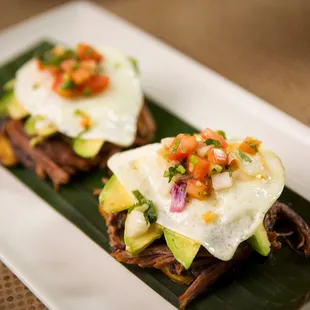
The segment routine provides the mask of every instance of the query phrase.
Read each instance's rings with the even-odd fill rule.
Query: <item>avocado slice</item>
[[[132,256],[136,256],[137,255],[146,248],[157,239],[158,239],[162,236],[163,232],[163,230],[161,226],[155,223],[151,224],[147,232],[141,236],[135,237],[128,237],[126,233],[126,221],[125,223],[125,227],[124,240],[126,245],[126,249]]]
[[[103,210],[104,212],[109,213],[119,212],[127,209],[135,203],[135,201],[133,197],[129,195],[125,189],[119,182],[115,175],[113,175],[108,182],[104,187],[99,197],[99,202],[100,204],[99,209]]]
[[[248,239],[248,242],[253,249],[263,256],[268,256],[268,255],[270,252],[270,248],[271,246],[269,241],[268,236],[263,224],[261,224],[257,229],[254,234],[253,236]]]
[[[1,98],[0,102],[1,110],[6,111],[7,111],[7,113],[12,119],[17,120],[25,118],[28,114],[28,113],[24,108],[17,100],[15,96],[13,91],[7,93]]]
[[[164,236],[167,243],[167,245],[173,254],[176,260],[181,263],[184,267],[185,269],[189,269],[195,257],[199,250],[200,246],[200,244],[188,238],[174,232],[165,228],[164,229]]]
[[[40,124],[40,122],[45,122],[46,120],[43,116],[37,115],[39,116],[32,116],[27,119],[24,126],[25,130],[28,135],[36,135],[42,137],[48,137],[56,133],[57,133],[57,128],[52,124],[50,123],[42,124],[45,125],[40,128],[38,128]]]
[[[77,138],[73,140],[73,149],[76,154],[84,158],[90,158],[94,157],[98,154],[101,149],[103,144],[104,144],[104,140],[85,140],[78,138]]]

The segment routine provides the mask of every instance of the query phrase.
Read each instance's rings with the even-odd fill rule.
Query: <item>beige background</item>
[[[305,0],[170,0],[98,0],[96,2],[167,42],[171,45],[206,65],[306,124],[310,124],[310,1]],[[1,263],[0,266],[0,310],[12,309],[29,310],[43,309],[39,303]],[[65,2],[61,0],[0,0],[0,30],[33,15]]]

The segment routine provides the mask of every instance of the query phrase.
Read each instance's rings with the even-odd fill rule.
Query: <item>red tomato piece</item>
[[[193,177],[193,178],[201,180],[204,179],[208,172],[210,167],[210,162],[207,160],[196,155],[189,155],[187,159],[187,172],[191,174]]]
[[[219,134],[215,132],[208,128],[201,133],[201,135],[205,140],[209,139],[218,140],[220,143],[222,148],[226,148],[228,145],[224,138]]]
[[[76,89],[66,90],[61,87],[63,82],[64,82],[63,75],[61,74],[57,74],[55,77],[52,87],[53,90],[60,95],[64,97],[73,97],[77,95],[77,93]]]
[[[98,76],[92,76],[86,83],[83,89],[88,91],[90,95],[97,94],[99,93],[108,87],[109,83],[109,78],[106,76],[100,75],[96,75]]]
[[[208,187],[200,181],[199,180],[191,179],[189,181],[188,179],[186,191],[188,195],[192,197],[197,199],[202,200],[206,198],[208,194]]]
[[[168,157],[171,160],[181,160],[185,158],[190,154],[194,152],[198,146],[198,142],[197,142],[195,137],[193,136],[182,134],[178,134],[174,140],[173,141],[169,148]]]
[[[38,59],[36,61],[37,68],[39,71],[43,71],[44,70],[44,66],[42,62]]]
[[[82,60],[94,60],[97,62],[99,62],[103,60],[103,56],[95,50],[95,49],[88,45],[83,43],[77,45],[77,54],[79,59]]]
[[[92,74],[91,72],[87,70],[82,68],[78,68],[78,69],[72,72],[71,75],[72,80],[78,85],[81,85],[86,83],[90,78]]]
[[[63,71],[66,72],[72,72],[75,68],[77,65],[77,61],[74,59],[67,59],[62,62],[60,66]]]
[[[84,60],[80,62],[80,68],[86,69],[87,70],[93,73],[94,73],[97,67],[97,64],[95,60]]]
[[[253,154],[253,155],[257,153],[261,143],[261,141],[253,139],[254,138],[248,137],[240,144],[239,149],[240,150],[249,154]]]
[[[208,151],[207,156],[209,161],[214,164],[226,165],[228,161],[228,157],[226,153],[223,149],[217,148],[212,148]]]

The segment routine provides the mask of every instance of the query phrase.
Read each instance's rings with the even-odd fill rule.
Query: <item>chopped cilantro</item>
[[[61,83],[60,88],[63,90],[72,90],[76,88],[77,86],[73,81],[69,80],[65,80]]]
[[[172,149],[172,154],[175,154],[179,146],[180,146],[180,142],[181,142],[179,138],[176,138],[175,142]]]
[[[181,165],[178,165],[176,169],[176,171],[177,171],[181,174],[185,174],[186,173],[186,169]]]
[[[32,88],[35,89],[39,88],[40,87],[40,83],[38,82],[37,82],[33,84]]]
[[[182,175],[186,173],[186,169],[181,165],[178,164],[172,167],[169,167],[169,169],[165,170],[164,174],[165,175],[163,176],[168,178],[168,182],[170,183],[173,177],[178,174],[182,174]]]
[[[190,163],[194,165],[196,165],[199,161],[200,160],[196,157],[198,156],[192,155],[190,158]]]
[[[232,177],[233,170],[230,168],[229,169],[229,176]]]
[[[249,144],[250,148],[254,150],[256,154],[258,151],[258,149],[256,144],[251,142]]]
[[[139,190],[136,190],[132,192],[136,199],[138,200],[139,204],[140,205],[144,204],[146,200]]]
[[[241,158],[242,159],[250,163],[252,162],[252,159],[243,152],[240,150],[239,149],[239,154]]]
[[[114,69],[116,69],[116,70],[120,68],[121,64],[119,63],[115,63],[114,65]]]
[[[226,134],[223,130],[219,130],[215,132],[219,134],[226,140],[227,139]]]
[[[91,96],[91,94],[92,94],[90,89],[89,88],[85,88],[83,91],[83,95],[86,96]]]
[[[74,115],[77,116],[85,115],[85,112],[81,111],[83,110],[78,109],[74,111]]]
[[[220,173],[222,172],[223,168],[221,165],[217,164],[212,164],[212,171]]]
[[[43,56],[39,55],[38,58],[43,65],[46,66],[52,66],[59,67],[62,62],[67,59],[73,58],[75,59],[77,58],[76,53],[72,50],[69,49],[64,51],[61,55],[57,55],[52,49],[44,53]]]
[[[156,210],[153,202],[150,200],[145,199],[145,198],[141,193],[139,190],[135,190],[134,192],[133,190],[133,195],[135,196],[138,201],[138,203],[137,203],[131,207],[130,207],[128,212],[131,213],[132,210],[143,205],[147,205],[147,209],[144,212],[145,219],[150,223],[152,223],[156,222],[157,218]]]
[[[221,144],[219,140],[211,139],[210,138],[206,140],[205,143],[207,145],[214,145],[216,147],[221,147]]]
[[[133,57],[129,56],[128,58],[132,64],[136,73],[137,74],[141,73],[140,72],[139,70],[138,61]]]

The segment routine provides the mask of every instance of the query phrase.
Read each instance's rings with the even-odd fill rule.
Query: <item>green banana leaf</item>
[[[310,260],[294,252],[284,245],[282,249],[273,253],[266,259],[254,254],[239,268],[230,276],[220,280],[208,291],[189,306],[188,309],[204,310],[209,309],[285,309],[296,309],[305,303],[310,295]],[[32,171],[20,166],[9,169],[17,178],[50,204],[56,210],[72,222],[106,251],[109,251],[108,240],[105,223],[98,211],[97,198],[92,195],[93,188],[102,186],[101,177],[106,176],[105,171],[99,171],[89,174],[79,175],[71,184],[61,187],[59,192],[54,192],[51,182],[39,180]],[[160,271],[125,265],[129,270],[171,303],[178,307],[178,298],[185,290],[187,286],[174,283]],[[180,132],[195,132],[194,128],[186,124],[151,101],[146,101],[158,125],[157,141],[166,136],[172,136]],[[40,42],[39,44],[7,64],[0,69],[0,85],[13,78],[16,71],[23,63],[36,54],[41,54],[53,45],[48,42]],[[287,203],[303,217],[310,224],[310,203],[286,187],[280,199],[280,201]],[[0,91],[0,97],[4,94]]]

